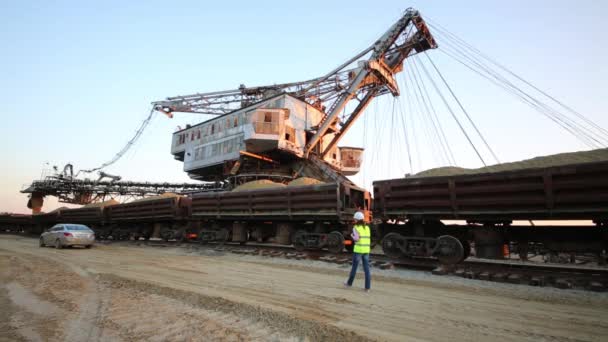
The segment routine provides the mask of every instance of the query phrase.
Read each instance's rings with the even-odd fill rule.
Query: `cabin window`
[[[295,144],[295,130],[294,128],[289,126],[285,126],[285,140],[289,141]]]
[[[211,134],[213,135],[215,132],[215,124],[212,124],[211,127]]]
[[[265,112],[264,115],[264,122],[268,123],[272,122],[272,113],[270,112]]]
[[[237,127],[238,125],[238,116],[236,116],[234,117],[234,121],[233,124],[234,122],[234,127]]]
[[[231,120],[232,119],[228,118],[226,120],[226,129],[229,129],[230,128]]]

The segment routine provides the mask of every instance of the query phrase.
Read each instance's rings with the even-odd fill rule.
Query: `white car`
[[[89,248],[93,245],[95,238],[94,232],[87,226],[79,224],[57,224],[40,235],[39,245],[40,247],[49,246],[53,246],[58,249],[65,247],[80,245]]]

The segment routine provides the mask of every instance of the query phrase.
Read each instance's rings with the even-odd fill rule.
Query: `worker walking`
[[[369,258],[371,238],[371,232],[369,226],[364,221],[364,215],[361,211],[354,213],[354,217],[355,222],[351,236],[355,243],[351,271],[348,280],[344,285],[347,287],[351,287],[357,272],[359,262],[362,262],[365,275],[365,291],[369,292],[371,285],[371,276],[369,266]]]

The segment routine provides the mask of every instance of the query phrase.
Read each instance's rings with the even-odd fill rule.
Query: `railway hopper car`
[[[102,230],[105,224],[103,207],[80,207],[82,208],[64,209],[60,209],[57,215],[56,223],[66,223],[83,224],[88,226],[95,231]]]
[[[358,210],[364,211],[369,219],[371,199],[368,192],[355,186],[336,183],[321,184],[230,192],[202,193],[192,195],[192,218],[200,223],[199,237],[203,241],[228,241],[244,243],[250,240],[261,242],[273,242],[286,245],[294,244],[296,249],[319,248],[326,248],[331,251],[338,252],[351,245],[348,236],[353,214]]]
[[[153,236],[162,238],[167,241],[172,239],[183,240],[186,236],[186,232],[189,226],[191,209],[191,199],[183,196],[152,198],[105,207],[104,217],[106,221],[106,228],[100,232],[100,238],[111,238],[121,240],[132,238],[138,239],[141,238],[148,239]]]
[[[0,232],[21,233],[31,233],[33,228],[32,219],[32,215],[19,214],[9,213],[0,213]]]
[[[426,177],[410,177],[374,182],[374,213],[382,222],[379,227],[385,253],[393,257],[442,255],[443,262],[457,262],[467,257],[472,243],[479,258],[502,258],[505,243],[516,246],[522,259],[526,259],[530,248],[539,245],[551,252],[570,252],[601,253],[608,248],[608,233],[606,227],[608,220],[608,162],[593,162],[541,168],[535,168],[489,173]],[[515,226],[514,222],[521,221],[543,220],[543,226]],[[455,220],[465,223],[445,225],[445,220]]]

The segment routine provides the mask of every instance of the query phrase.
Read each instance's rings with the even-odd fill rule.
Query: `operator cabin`
[[[184,169],[192,179],[207,181],[223,180],[227,174],[226,168],[241,157],[244,153],[253,158],[260,157],[260,164],[293,165],[296,160],[303,157],[307,139],[312,136],[311,130],[320,124],[325,114],[313,106],[286,93],[282,93],[251,105],[214,118],[174,133],[171,152],[176,160],[184,161]],[[330,166],[345,175],[355,175],[360,170],[363,148],[347,147],[338,147],[333,149],[323,158]],[[322,149],[329,144],[336,130],[330,129],[321,142],[319,148]],[[286,174],[292,171],[283,169]]]

